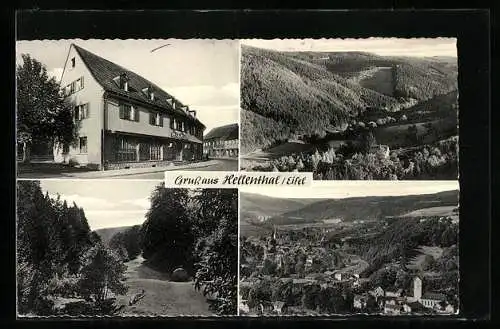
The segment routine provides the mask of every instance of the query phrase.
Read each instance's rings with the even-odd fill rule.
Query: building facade
[[[212,129],[204,138],[204,152],[205,156],[213,158],[231,157],[237,158],[239,153],[239,131],[238,124],[230,124]]]
[[[205,127],[196,117],[196,111],[191,110],[174,97],[146,79],[131,71],[94,54],[72,43],[68,54],[61,79],[61,87],[67,98],[74,106],[73,116],[78,128],[78,140],[72,145],[64,147],[55,145],[54,150],[54,161],[70,163],[102,170],[125,168],[162,166],[170,163],[201,160],[203,153],[203,134]]]

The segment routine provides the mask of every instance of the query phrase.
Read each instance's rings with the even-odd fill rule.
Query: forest
[[[210,303],[210,307],[215,314],[236,314],[237,268],[237,189],[205,189],[201,190],[165,189],[163,184],[157,186],[151,195],[151,206],[142,225],[136,225],[114,234],[106,245],[95,231],[91,231],[84,210],[75,204],[69,205],[59,197],[55,198],[43,193],[39,181],[18,181],[17,251],[18,313],[26,316],[65,315],[118,315],[127,305],[119,304],[117,297],[126,294],[128,289],[125,278],[126,262],[142,256],[150,267],[170,275],[174,269],[181,267],[193,278],[194,288],[202,293]]]
[[[99,236],[90,230],[84,211],[75,204],[70,205],[58,198],[51,198],[48,193],[44,195],[38,181],[19,181],[17,187],[17,281],[18,313],[24,315],[44,316],[62,314],[77,314],[108,315],[113,314],[118,310],[110,293],[121,294],[126,293],[126,287],[123,282],[124,265],[120,258],[111,250],[103,245]],[[56,307],[56,300],[62,298],[73,298],[78,296],[85,301],[67,303],[62,309]]]
[[[393,150],[387,157],[382,154],[369,152],[371,148],[377,144],[373,134],[368,134],[359,144],[348,143],[337,151],[332,149],[325,151],[317,150],[313,153],[302,153],[283,156],[252,168],[258,171],[293,172],[312,172],[315,180],[394,180],[417,179],[421,180],[432,179],[458,179],[458,138],[452,138],[428,145],[417,146],[409,150]],[[411,127],[408,134],[412,134]]]
[[[367,126],[370,120],[380,123],[384,118],[383,126],[397,126],[409,123],[416,124],[429,121],[431,117],[442,118],[455,115],[453,119],[456,127],[457,117],[455,111],[449,111],[450,105],[457,102],[457,60],[449,59],[406,57],[385,57],[367,53],[355,52],[334,53],[282,52],[243,46],[242,50],[241,89],[242,126],[241,147],[243,154],[268,149],[301,136],[323,138],[332,130],[345,130],[351,121],[360,121]],[[390,79],[393,89],[390,95],[382,93],[375,88],[366,88],[356,79],[366,72],[381,67],[391,69]],[[392,134],[399,134],[399,130],[393,130]],[[442,95],[451,95],[444,99]],[[391,120],[384,119],[391,116]]]

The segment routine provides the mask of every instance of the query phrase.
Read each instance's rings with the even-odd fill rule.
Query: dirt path
[[[202,294],[194,289],[193,282],[173,282],[167,281],[165,274],[150,268],[143,264],[143,258],[139,257],[126,263],[127,269],[125,274],[126,278],[126,283],[129,288],[126,296],[117,296],[117,304],[126,305],[121,314],[126,315],[169,316],[190,315],[213,315],[205,298]],[[132,306],[128,304],[130,297],[141,292],[141,289],[145,291],[144,297]]]

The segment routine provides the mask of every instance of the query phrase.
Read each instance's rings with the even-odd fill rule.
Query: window
[[[180,123],[177,119],[173,118],[172,117],[171,124],[171,128],[175,130],[179,130],[180,128]]]
[[[139,160],[142,161],[152,161],[161,160],[162,146],[158,144],[142,143],[140,143],[139,148]]]
[[[88,103],[80,105],[79,105],[75,107],[74,115],[74,119],[77,121],[79,121],[85,119],[89,117],[89,108]]]
[[[118,137],[117,141],[116,160],[120,162],[127,162],[136,161],[137,151],[137,144],[135,141],[131,140],[127,140],[127,139],[123,137]]]
[[[76,81],[77,84],[76,89],[77,87],[77,91],[83,89],[84,87],[84,78],[82,77],[80,78]]]
[[[68,144],[64,144],[63,147],[63,154],[68,154],[70,150],[69,146]]]
[[[120,104],[119,111],[119,115],[121,120],[122,119],[132,121],[139,121],[139,111],[129,104]]]
[[[75,90],[76,85],[74,80],[70,85],[70,94],[72,94],[76,91]]]
[[[75,57],[74,56],[71,60],[71,67],[74,68],[75,67],[75,63],[76,63]]]
[[[87,148],[87,137],[80,137],[79,140],[79,145],[80,153],[87,153],[88,149]]]
[[[160,145],[151,145],[150,148],[150,160],[161,160],[161,150],[162,146]]]
[[[160,114],[161,113],[150,113],[150,124],[155,126],[159,126],[162,127],[163,125],[163,119]]]

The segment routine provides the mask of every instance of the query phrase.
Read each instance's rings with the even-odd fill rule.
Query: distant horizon
[[[444,57],[456,59],[457,57],[456,38],[413,38],[409,39],[401,38],[369,38],[365,39],[274,39],[270,40],[258,39],[241,39],[241,45],[263,49],[285,52],[308,52],[331,53],[335,52],[342,53],[351,52],[368,53],[384,57],[403,57],[426,58]]]
[[[455,191],[460,192],[458,181],[371,181],[369,185],[364,181],[314,181],[311,186],[303,187],[240,187],[240,193],[256,194],[261,196],[282,199],[341,199],[371,197],[410,196],[417,195],[427,195]]]
[[[325,53],[329,54],[334,53],[351,53],[368,54],[377,56],[382,57],[388,57],[421,58],[445,58],[456,59],[456,56],[448,55],[444,55],[422,56],[400,55],[382,55],[372,52],[357,50],[333,51],[327,50],[275,50],[275,49],[259,47],[247,45],[241,45],[244,47],[246,47],[266,50],[275,51],[285,53]]]

